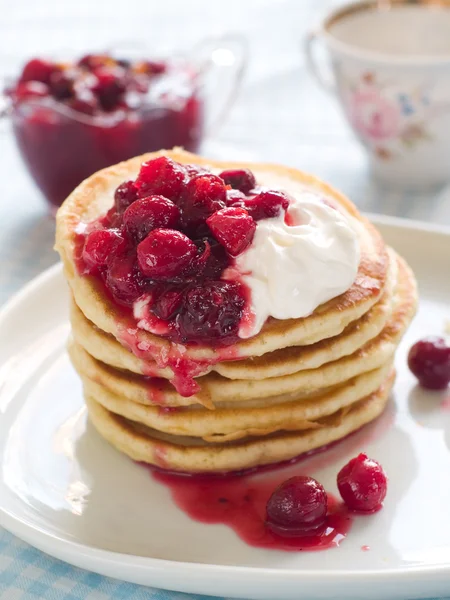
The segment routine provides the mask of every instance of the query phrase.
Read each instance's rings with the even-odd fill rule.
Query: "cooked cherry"
[[[243,252],[252,242],[256,228],[256,224],[252,217],[243,208],[233,207],[229,207],[220,210],[211,215],[206,221],[213,235],[226,249],[231,256],[236,256]]]
[[[421,386],[431,389],[444,389],[450,384],[450,347],[442,337],[429,336],[415,343],[411,348],[408,355],[408,365],[413,374],[417,377]]]
[[[47,85],[43,83],[36,81],[27,81],[29,82],[19,83],[17,86],[14,93],[16,100],[22,101],[26,99],[39,98],[47,97],[49,94],[49,89]]]
[[[23,69],[22,74],[20,78],[20,82],[37,81],[48,85],[50,82],[50,78],[55,69],[56,68],[54,64],[48,61],[40,59],[32,59],[27,63]]]
[[[381,508],[384,499],[387,491],[387,478],[380,464],[376,461],[367,457],[365,453],[361,453],[356,457],[349,461],[340,471],[337,476],[337,483],[339,491],[344,501],[351,510],[363,512],[373,512]]]
[[[197,252],[197,247],[188,237],[179,231],[171,229],[155,229],[149,233],[147,237],[137,246],[137,254],[139,266],[143,274],[149,278],[158,280],[165,279],[170,279],[181,274],[183,270],[187,267]]]
[[[124,227],[128,234],[137,242],[142,241],[148,234],[152,230],[158,228],[173,228],[177,224],[179,217],[179,209],[173,202],[162,196],[154,195],[139,199],[132,203],[125,211],[123,217],[123,221]]]
[[[70,98],[74,95],[74,83],[78,73],[73,69],[67,69],[63,70],[59,69],[53,72],[50,77],[50,90],[53,97],[59,100],[66,100]]]
[[[284,482],[275,490],[267,503],[266,510],[266,524],[273,532],[283,536],[290,537],[309,535],[313,535],[322,529],[326,523],[327,505],[327,495],[322,485],[313,478],[305,476],[295,476]]]
[[[92,116],[98,110],[99,104],[97,97],[89,90],[87,89],[82,91],[75,91],[75,96],[68,102],[68,106],[74,110],[85,115]]]
[[[160,294],[156,301],[153,305],[151,310],[157,317],[163,320],[170,320],[176,315],[180,308],[182,303],[183,295],[182,291],[178,289],[168,289],[168,290]]]
[[[229,169],[221,172],[219,176],[224,180],[226,184],[231,186],[232,188],[240,191],[247,195],[256,185],[256,180],[254,174],[248,169]]]
[[[146,61],[146,69],[149,74],[156,75],[160,75],[166,72],[167,68],[167,66],[165,62],[161,61]]]
[[[119,186],[116,190],[114,196],[114,201],[117,212],[121,213],[137,199],[137,190],[135,186],[133,181],[126,181]]]
[[[117,58],[116,60],[115,58],[117,65],[118,65],[125,69],[129,69],[130,68],[132,64],[130,60],[128,59],[121,58]]]
[[[224,182],[217,176],[209,173],[198,175],[192,178],[188,184],[182,202],[183,222],[188,225],[194,225],[205,220],[210,215],[226,206],[226,188]]]
[[[161,195],[171,200],[176,201],[184,190],[185,187],[186,173],[184,169],[180,164],[165,156],[162,156],[151,160],[142,164],[141,169],[135,182],[140,198],[154,194]]]
[[[107,270],[106,284],[116,300],[125,304],[131,304],[139,298],[145,289],[145,283],[137,266],[135,257],[132,253],[127,255],[120,253],[112,255],[108,261]]]
[[[197,175],[203,174],[207,173],[207,170],[199,165],[191,164],[185,164],[183,166],[190,178],[194,177]]]
[[[245,207],[246,196],[241,191],[232,189],[228,189],[226,193],[227,197],[226,204],[227,202],[227,206],[238,207]]]
[[[101,55],[89,54],[82,57],[77,64],[81,67],[93,71],[103,66],[108,65],[114,64],[113,60],[110,56],[106,55]]]
[[[289,204],[289,200],[283,192],[273,191],[265,191],[252,198],[245,200],[245,208],[255,221],[267,218],[271,218],[279,216],[282,210],[287,210]]]
[[[207,281],[203,284],[191,287],[185,294],[182,309],[176,318],[176,326],[182,340],[202,342],[207,342],[213,339],[223,340],[225,338],[237,339],[239,326],[245,302],[240,285],[233,282]]]
[[[83,259],[88,267],[89,272],[94,272],[99,268],[105,266],[109,258],[120,244],[123,243],[123,239],[119,231],[112,229],[106,229],[104,230],[95,230],[89,233],[86,238],[82,254]]]
[[[101,67],[95,70],[95,74],[97,81],[93,89],[98,96],[100,102],[104,110],[112,110],[117,106],[126,89],[126,84],[124,71],[121,68]]]

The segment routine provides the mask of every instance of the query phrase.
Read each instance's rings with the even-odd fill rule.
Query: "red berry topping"
[[[156,75],[160,75],[166,72],[167,68],[167,66],[165,62],[161,61],[146,61],[145,64],[146,70],[149,74]]]
[[[20,78],[20,82],[37,81],[42,83],[49,84],[51,76],[56,67],[53,63],[40,59],[31,59],[25,66],[23,70]]]
[[[199,165],[191,164],[188,164],[184,165],[184,169],[185,169],[190,178],[197,176],[195,175],[206,174],[207,170]]]
[[[61,100],[66,100],[70,98],[74,95],[74,85],[77,75],[76,71],[73,69],[68,69],[64,70],[60,69],[55,69],[50,77],[50,91],[54,98]]]
[[[206,342],[214,339],[223,340],[224,338],[233,339],[237,338],[239,326],[245,302],[240,285],[233,282],[207,281],[200,285],[192,287],[185,293],[183,308],[176,320],[176,325],[182,340],[188,340],[198,342]]]
[[[337,483],[339,491],[346,505],[352,510],[362,512],[374,512],[381,508],[384,499],[387,491],[387,478],[380,464],[372,459],[368,458],[366,454],[361,453],[346,464],[337,475]]]
[[[183,209],[183,221],[187,224],[195,224],[203,221],[210,215],[226,206],[226,188],[224,183],[221,178],[209,173],[210,174],[203,174],[193,177],[187,186],[182,205]]]
[[[245,207],[245,202],[247,199],[245,195],[241,191],[232,189],[227,189],[227,206],[232,206]]]
[[[175,316],[181,307],[183,295],[181,290],[173,289],[168,289],[159,296],[152,307],[152,312],[159,318],[163,320],[170,320]]]
[[[126,304],[131,304],[141,296],[145,289],[145,283],[137,266],[135,257],[131,254],[127,255],[119,253],[112,256],[108,262],[107,270],[106,285],[116,299],[120,302]]]
[[[254,174],[248,169],[235,169],[231,170],[226,170],[220,173],[220,177],[224,180],[226,184],[231,186],[232,188],[240,191],[247,195],[256,185],[256,180]]]
[[[256,224],[252,217],[249,215],[245,209],[236,207],[228,207],[220,210],[211,215],[206,221],[215,238],[221,243],[232,256],[236,256],[244,251],[252,242],[256,228]]]
[[[97,98],[92,91],[86,88],[81,90],[75,90],[75,96],[68,102],[68,106],[74,110],[85,115],[92,116],[97,111],[99,107],[99,103]]]
[[[150,231],[157,228],[173,228],[177,224],[179,217],[179,209],[173,202],[162,196],[158,196],[154,195],[134,201],[125,211],[123,215],[123,222],[125,230],[135,241],[140,242],[147,236]]]
[[[252,198],[245,200],[245,207],[250,215],[252,216],[255,221],[267,218],[271,218],[279,216],[282,210],[287,210],[289,204],[289,200],[283,192],[273,191],[265,191]]]
[[[107,263],[108,259],[116,250],[119,246],[124,241],[119,231],[112,229],[107,229],[103,230],[95,230],[89,233],[86,238],[82,254],[83,259],[88,267],[90,272],[94,272],[99,268],[104,267]]]
[[[94,71],[100,67],[110,64],[114,64],[113,60],[110,56],[106,55],[100,55],[88,54],[83,57],[79,60],[77,64],[81,67],[90,70]]]
[[[95,70],[95,75],[97,80],[93,88],[94,92],[96,93],[103,108],[106,111],[115,109],[122,97],[126,89],[126,83],[124,69],[117,67],[115,68],[101,67]]]
[[[289,479],[281,484],[274,492],[267,503],[266,510],[266,524],[273,532],[286,537],[291,537],[315,534],[324,527],[326,521],[327,507],[327,495],[322,485],[313,478],[305,476],[297,476]]]
[[[116,190],[114,195],[114,199],[115,207],[117,212],[121,213],[137,199],[137,190],[135,186],[133,181],[126,181],[119,186]]]
[[[185,235],[177,230],[169,229],[154,229],[137,247],[137,254],[139,266],[143,274],[147,277],[158,280],[165,279],[170,279],[182,274],[183,270],[187,267],[197,252],[197,246]]]
[[[421,386],[430,389],[444,389],[450,384],[450,346],[446,344],[445,340],[441,337],[429,336],[415,343],[411,348],[408,355],[408,365],[413,374],[417,377]]]
[[[177,200],[185,188],[186,173],[183,167],[166,156],[162,156],[144,163],[141,167],[139,174],[135,182],[140,197],[144,197],[152,194],[164,196],[174,201]]]
[[[36,81],[28,81],[30,82],[19,83],[16,88],[14,92],[15,98],[20,101],[27,99],[47,97],[49,94],[49,89],[47,85],[43,83]]]

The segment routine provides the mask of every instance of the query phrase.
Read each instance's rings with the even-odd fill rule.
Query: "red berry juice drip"
[[[328,493],[328,511],[326,527],[321,534],[290,538],[282,537],[270,531],[265,524],[266,503],[276,487],[287,478],[281,473],[269,476],[191,476],[187,477],[155,471],[153,475],[155,479],[169,487],[173,498],[178,507],[195,520],[204,523],[220,523],[231,527],[244,542],[255,547],[289,551],[314,550],[322,550],[339,545],[350,529],[352,520],[345,506]]]
[[[278,485],[293,475],[308,475],[332,465],[339,466],[370,443],[380,438],[392,426],[394,414],[393,409],[389,407],[378,419],[344,439],[311,451],[285,462],[229,474],[221,473],[212,475],[184,474],[176,474],[150,467],[151,475],[156,481],[168,487],[177,506],[194,520],[204,523],[220,523],[231,527],[241,539],[251,546],[285,551],[320,550],[338,546],[350,530],[353,518],[344,505],[328,493],[328,508],[327,527],[320,535],[292,538],[284,538],[270,531],[265,525],[265,508],[268,499]],[[159,464],[164,469],[163,449],[161,449]]]

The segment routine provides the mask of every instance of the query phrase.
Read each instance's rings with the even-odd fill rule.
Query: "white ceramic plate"
[[[415,598],[449,594],[450,580],[450,393],[427,393],[417,388],[405,365],[405,353],[414,340],[426,334],[441,334],[450,315],[450,231],[389,219],[376,219],[387,241],[406,257],[417,275],[421,292],[420,311],[398,354],[398,377],[390,407],[380,420],[324,454],[301,463],[301,469],[318,478],[329,491],[336,491],[335,478],[338,468],[361,449],[381,462],[391,478],[384,509],[372,517],[359,517],[341,547],[323,552],[287,553],[250,548],[225,526],[200,524],[191,520],[172,503],[169,491],[152,479],[147,470],[120,455],[99,437],[87,421],[78,380],[64,350],[68,332],[67,291],[60,267],[52,268],[32,282],[5,307],[0,316],[0,458],[0,524],[39,549],[79,567],[132,582],[181,591],[251,599],[346,598]],[[298,470],[298,466],[286,471],[286,476]]]

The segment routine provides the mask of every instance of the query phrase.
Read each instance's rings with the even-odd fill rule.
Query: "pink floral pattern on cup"
[[[357,89],[350,98],[349,108],[350,112],[350,118],[354,127],[362,136],[370,141],[378,141],[391,139],[397,136],[399,132],[401,119],[401,114],[397,105],[385,97],[383,97],[377,89],[373,87],[369,87],[365,89]]]
[[[348,118],[352,126],[363,142],[374,154],[379,159],[388,160],[401,155],[403,149],[410,150],[416,146],[432,140],[428,126],[436,111],[430,105],[428,85],[415,85],[406,91],[391,80],[385,81],[373,71],[364,71],[357,76],[350,77],[342,70],[338,68],[338,79]],[[441,107],[441,112],[448,112],[448,108]]]

